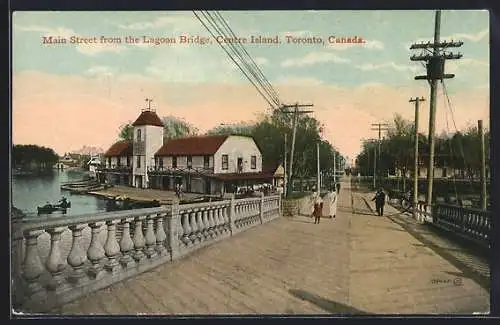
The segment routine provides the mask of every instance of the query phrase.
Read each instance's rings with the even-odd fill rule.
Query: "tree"
[[[121,140],[125,140],[132,141],[133,139],[133,128],[131,124],[132,123],[127,123],[120,126],[119,137]]]
[[[198,129],[191,124],[179,118],[172,116],[168,116],[163,118],[164,128],[164,140],[172,139],[174,138],[186,136],[193,136],[198,133]],[[121,140],[133,141],[133,127],[131,122],[124,124],[120,127],[119,136]]]
[[[41,146],[33,145],[14,145],[12,151],[12,160],[14,168],[31,169],[36,168],[40,170],[48,169],[52,169],[52,166],[58,162],[59,158],[53,149]]]

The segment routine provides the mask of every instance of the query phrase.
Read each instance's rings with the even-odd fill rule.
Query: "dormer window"
[[[139,128],[137,131],[137,140],[138,142],[141,141],[141,131]]]

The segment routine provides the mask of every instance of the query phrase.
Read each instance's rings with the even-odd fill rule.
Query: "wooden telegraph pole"
[[[321,184],[320,167],[320,156],[319,141],[316,145],[317,153],[317,192],[319,196],[320,194],[321,188]]]
[[[409,102],[415,102],[415,114],[414,129],[415,127],[414,134],[414,159],[413,192],[413,216],[416,220],[417,218],[418,192],[418,177],[419,163],[418,165],[419,157],[419,145],[418,141],[419,141],[418,133],[419,125],[418,127],[419,119],[419,103],[425,101],[424,97],[419,98],[417,97],[414,99],[410,99]]]
[[[384,123],[374,123],[376,124],[372,124],[372,130],[374,131],[378,131],[378,156],[377,153],[377,148],[375,148],[374,160],[374,164],[373,185],[375,189],[376,187],[376,182],[377,166],[378,164],[380,169],[380,162],[379,160],[381,152],[381,132],[383,131],[387,131],[388,129],[388,124]]]
[[[418,49],[430,51],[432,48],[432,54],[427,53],[423,53],[419,55],[412,55],[410,58],[411,61],[425,61],[427,73],[425,76],[416,76],[414,80],[427,80],[430,85],[430,103],[429,126],[429,156],[427,174],[427,189],[426,204],[432,205],[434,162],[435,138],[436,96],[437,98],[437,84],[438,80],[453,78],[455,74],[445,74],[445,61],[448,59],[460,59],[463,54],[454,54],[450,52],[445,52],[443,49],[462,46],[464,42],[445,42],[440,42],[440,29],[441,11],[437,10],[435,16],[435,24],[434,39],[433,43],[429,42],[416,44],[411,45],[410,49]]]
[[[292,141],[290,159],[289,168],[289,172],[287,185],[288,187],[287,191],[287,195],[290,195],[292,191],[292,187],[293,165],[293,161],[295,145],[296,136],[296,132],[299,114],[304,114],[314,112],[312,111],[303,111],[299,110],[299,107],[312,107],[312,104],[306,104],[300,105],[297,103],[293,105],[284,105],[280,108],[289,108],[293,107],[295,109],[292,112],[284,110],[282,111],[285,113],[293,114],[293,126]]]
[[[481,158],[480,156],[481,168],[480,174],[481,182],[481,209],[485,211],[487,210],[487,188],[486,177],[485,146],[484,133],[483,126],[483,122],[482,120],[478,120],[478,131],[480,139],[481,145]]]
[[[283,189],[283,193],[284,197],[286,197],[287,191],[287,150],[287,133],[285,133],[284,136],[284,157],[283,161],[284,167],[284,176]]]

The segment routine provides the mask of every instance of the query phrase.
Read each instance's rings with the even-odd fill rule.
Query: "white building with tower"
[[[263,168],[261,151],[252,137],[237,135],[193,136],[164,140],[164,124],[155,111],[147,107],[132,124],[133,135],[130,140],[122,140],[112,145],[104,155],[104,166],[98,170],[97,175],[99,181],[118,185],[132,186],[138,188],[151,188],[167,190],[174,190],[176,184],[182,184],[186,192],[205,194],[219,194],[227,192],[233,192],[237,187],[261,184],[268,184],[276,186],[282,186],[284,174],[280,165]]]

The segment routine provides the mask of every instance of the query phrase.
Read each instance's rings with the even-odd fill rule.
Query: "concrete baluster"
[[[222,206],[218,206],[214,209],[213,213],[214,215],[214,220],[215,226],[214,230],[216,235],[220,235],[222,233],[223,221],[221,217],[221,213],[223,208]]]
[[[189,237],[191,244],[194,244],[197,238],[198,229],[196,221],[196,213],[192,211],[189,212],[189,223],[192,231],[191,232],[189,235]]]
[[[122,220],[121,224],[122,232],[122,236],[120,242],[120,249],[122,253],[122,256],[120,260],[120,264],[125,268],[131,267],[135,264],[134,260],[132,256],[134,245],[133,241],[131,237],[130,230],[131,222],[134,218],[127,218]]]
[[[209,234],[210,227],[208,217],[208,212],[207,208],[203,208],[201,212],[202,214],[202,222],[204,226],[203,229],[203,233],[204,239],[208,239],[210,236],[210,232]]]
[[[202,218],[202,212],[199,210],[197,210],[196,213],[196,223],[198,230],[196,234],[197,241],[200,242],[202,241],[204,237],[204,233],[205,229],[204,224]]]
[[[214,209],[212,208],[208,208],[207,212],[208,214],[209,234],[211,238],[213,238],[215,237],[215,233],[214,231],[216,224],[215,225],[214,214]]]
[[[134,244],[134,257],[135,261],[140,262],[145,258],[145,255],[143,251],[145,246],[145,241],[143,233],[142,226],[143,221],[146,217],[145,216],[135,217],[135,225],[133,242]]]
[[[59,291],[63,289],[65,284],[63,273],[67,266],[62,257],[60,249],[61,234],[67,228],[63,227],[58,227],[47,230],[51,237],[50,251],[46,261],[46,266],[47,270],[52,274],[52,278],[48,284],[47,287],[48,290]]]
[[[164,229],[164,225],[163,224],[165,215],[163,214],[159,214],[156,218],[156,248],[157,252],[161,255],[164,255],[166,251],[165,245],[165,241],[167,237]]]
[[[82,224],[78,225],[73,225],[68,228],[72,231],[72,246],[69,254],[67,258],[67,263],[73,268],[73,272],[70,276],[70,281],[74,284],[81,284],[86,278],[86,274],[84,270],[84,264],[87,259],[86,252],[83,246],[84,246],[82,232],[86,225]]]
[[[182,235],[182,242],[186,245],[188,245],[190,241],[189,236],[191,234],[192,230],[190,226],[189,213],[190,212],[185,212],[181,214],[180,217],[182,221],[183,234]]]
[[[34,230],[23,233],[26,240],[26,251],[24,261],[22,265],[23,273],[23,278],[26,280],[28,288],[28,295],[34,295],[42,291],[43,288],[39,282],[40,277],[44,271],[44,267],[39,255],[38,250],[38,237],[45,231],[41,230]]]
[[[99,235],[101,231],[101,228],[103,224],[102,222],[97,222],[95,223],[90,223],[89,225],[91,229],[91,242],[89,248],[87,252],[87,256],[91,263],[89,271],[89,275],[94,279],[99,277],[102,275],[103,269],[101,264],[101,260],[105,257],[105,251],[99,239]]]
[[[106,222],[107,228],[107,239],[104,247],[105,251],[105,255],[107,256],[108,260],[105,265],[105,269],[110,272],[114,273],[118,271],[121,264],[118,262],[120,253],[120,246],[116,238],[116,224],[120,221],[116,220],[111,220]]]
[[[145,239],[146,249],[145,249],[147,257],[151,259],[157,256],[157,253],[155,248],[156,244],[156,238],[154,230],[154,219],[157,217],[153,215],[149,215],[146,220],[147,226]]]

